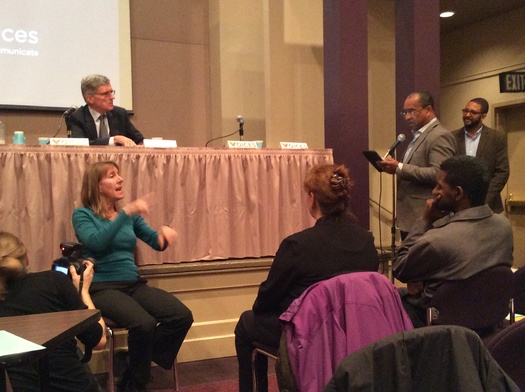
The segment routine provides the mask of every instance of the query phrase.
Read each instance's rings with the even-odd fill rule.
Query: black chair
[[[278,351],[279,349],[265,345],[259,342],[253,342],[253,346],[254,348],[252,352],[252,359],[251,357],[252,365],[252,369],[253,391],[257,392],[257,386],[256,365],[257,359],[259,355],[263,355],[267,357],[275,360],[277,359]]]
[[[446,281],[435,293],[427,310],[427,325],[457,325],[472,329],[483,337],[492,333],[499,323],[503,321],[509,312],[509,306],[513,293],[513,273],[509,266],[496,266],[480,272],[465,280]]]
[[[520,267],[514,274],[514,292],[513,296],[514,308],[515,312],[520,314],[525,315],[525,267]]]
[[[476,333],[469,329],[460,326],[448,325],[446,326],[430,326],[403,332],[384,338],[349,355],[341,361],[323,392],[365,391],[397,392],[410,391],[509,391],[516,392],[520,390],[493,358]]]
[[[115,340],[114,338],[115,332],[121,331],[122,332],[127,333],[126,329],[117,325],[113,320],[103,317],[106,324],[107,332],[107,343],[109,347],[108,360],[108,392],[114,392],[115,388],[114,381],[114,367],[115,345]],[[173,364],[173,375],[175,391],[179,390],[178,374],[177,361],[176,357]]]
[[[493,357],[512,380],[519,386],[521,390],[525,390],[525,320],[522,320],[504,329],[500,332],[487,344],[487,348]]]

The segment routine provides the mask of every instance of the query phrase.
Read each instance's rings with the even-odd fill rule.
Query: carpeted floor
[[[236,357],[227,357],[224,358],[182,363],[178,364],[179,384],[179,392],[234,392],[238,391],[237,370],[237,361]],[[148,386],[148,390],[154,392],[169,392],[174,391],[173,373],[154,366],[152,370],[153,379]],[[275,362],[270,360],[269,365],[269,392],[278,392],[277,382],[275,374]],[[105,388],[107,384],[107,375],[103,374],[97,376],[100,385]]]

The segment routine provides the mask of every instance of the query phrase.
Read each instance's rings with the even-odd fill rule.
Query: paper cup
[[[39,137],[38,140],[39,145],[48,145],[50,141],[50,138],[48,137]]]
[[[13,144],[25,144],[25,139],[24,132],[22,131],[15,131],[14,133],[13,140]]]

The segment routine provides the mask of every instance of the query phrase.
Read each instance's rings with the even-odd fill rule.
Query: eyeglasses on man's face
[[[116,94],[116,91],[114,90],[110,90],[105,92],[99,93],[95,93],[92,95],[99,95],[107,98],[108,97],[112,96]]]
[[[411,108],[400,111],[400,115],[404,117],[408,115],[412,116],[416,114],[418,112],[424,108],[422,107],[417,109]]]
[[[462,113],[465,115],[471,114],[473,116],[479,115],[484,113],[478,111],[466,109],[462,109]]]

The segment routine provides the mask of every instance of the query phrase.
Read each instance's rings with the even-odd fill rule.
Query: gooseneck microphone
[[[67,137],[69,138],[71,135],[70,125],[69,118],[71,114],[77,110],[77,106],[72,106],[65,111],[64,111],[60,119],[59,125],[57,130],[53,137],[54,138],[58,135],[61,129],[62,125],[62,120],[64,119],[66,124],[67,130]]]
[[[389,155],[393,157],[394,156],[394,152],[398,145],[405,141],[406,138],[404,134],[399,134],[396,139],[396,140],[392,145],[383,158],[384,159]]]
[[[234,134],[239,133],[241,142],[243,139],[244,132],[243,130],[244,120],[242,116],[238,115],[236,119],[237,122],[239,122],[239,129],[234,132],[231,133],[223,136],[216,137],[211,139],[206,142],[205,147],[207,147],[211,142],[234,135]]]
[[[238,129],[240,139],[241,141],[243,140],[244,132],[243,128],[244,122],[244,120],[242,116],[240,115],[238,115],[236,119],[239,124],[239,131]]]
[[[69,117],[72,113],[76,111],[77,107],[75,106],[71,106],[71,107],[67,109],[64,113],[65,118],[66,117]]]

